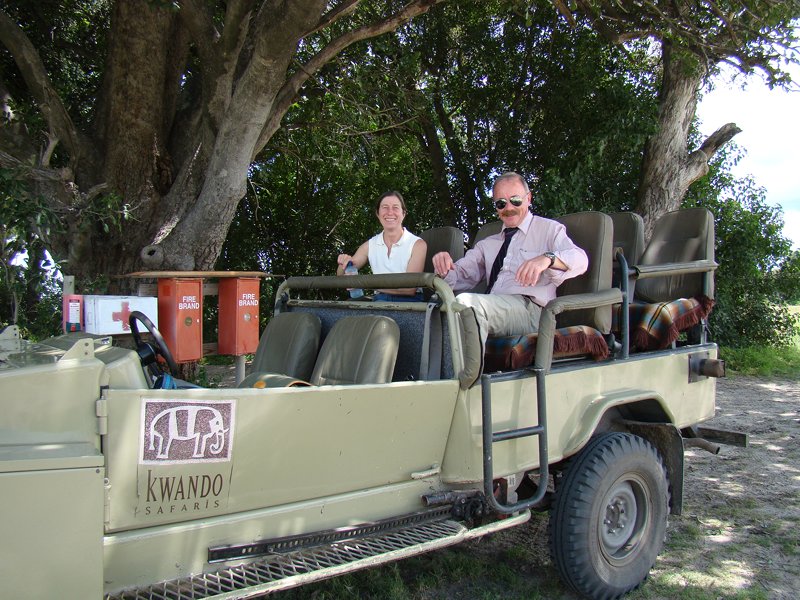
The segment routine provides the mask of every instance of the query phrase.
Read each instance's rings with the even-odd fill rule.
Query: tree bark
[[[459,226],[453,200],[453,194],[448,183],[448,175],[445,155],[440,142],[437,127],[427,114],[422,114],[418,120],[421,130],[419,135],[421,146],[426,150],[431,167],[434,190],[443,216],[443,220],[448,226]]]
[[[690,185],[708,173],[709,161],[722,146],[741,131],[734,123],[726,124],[709,137],[696,151],[688,152],[690,127],[696,111],[698,92],[706,72],[704,66],[694,57],[674,52],[669,42],[662,42],[663,75],[660,90],[657,132],[645,143],[637,197],[637,212],[642,215],[645,225],[645,238],[649,238],[656,220],[665,213],[678,209]]]
[[[68,168],[54,169],[43,163],[31,166],[8,126],[0,126],[0,165],[25,169],[27,178],[62,218],[63,229],[51,231],[46,242],[65,272],[80,277],[121,274],[140,269],[211,270],[218,257],[239,202],[244,196],[250,164],[280,126],[305,82],[341,51],[356,42],[389,32],[443,0],[410,0],[394,13],[363,15],[358,1],[299,0],[287,3],[270,0],[230,0],[224,4],[194,0],[179,0],[177,11],[131,0],[117,0],[113,7],[103,83],[98,92],[93,126],[83,131],[76,127],[51,81],[38,54],[21,27],[0,9],[0,40],[11,53],[45,121],[52,148],[61,143],[69,158]],[[316,48],[303,65],[298,62],[299,51]]]

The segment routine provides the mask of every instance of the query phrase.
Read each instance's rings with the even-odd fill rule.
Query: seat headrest
[[[490,236],[501,232],[503,223],[499,219],[494,221],[491,221],[481,226],[477,232],[472,242],[472,248],[480,241]]]
[[[610,214],[613,224],[613,244],[615,248],[621,248],[624,256],[629,266],[637,264],[640,260],[644,247],[644,223],[642,217],[636,213],[630,212],[616,212]]]
[[[465,238],[464,234],[460,229],[450,226],[444,226],[426,230],[420,233],[419,237],[425,241],[427,245],[427,253],[423,272],[434,273],[432,258],[436,253],[447,251],[455,262],[464,256],[464,250]]]

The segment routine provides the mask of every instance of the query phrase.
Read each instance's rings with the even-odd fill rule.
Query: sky
[[[792,241],[794,249],[800,249],[800,91],[770,90],[759,77],[753,76],[747,79],[743,90],[741,77],[732,83],[730,74],[723,73],[715,81],[713,90],[705,94],[698,107],[698,116],[701,122],[700,131],[704,136],[708,136],[721,126],[729,122],[735,123],[742,131],[732,139],[744,150],[744,156],[732,171],[737,176],[752,175],[756,184],[766,189],[766,200],[769,204],[782,206],[784,219],[784,236]],[[800,85],[800,67],[790,70],[795,81]]]

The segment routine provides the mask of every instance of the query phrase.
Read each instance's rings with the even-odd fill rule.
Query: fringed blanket
[[[486,342],[485,355],[485,370],[490,372],[512,370],[532,365],[535,355],[538,333],[532,333],[519,336],[490,337]],[[609,348],[601,332],[588,326],[572,326],[557,329],[554,336],[554,343],[553,354],[554,358],[588,355],[595,360],[601,360],[607,358],[609,354]]]
[[[703,296],[697,298],[682,298],[667,302],[649,304],[640,302],[633,302],[629,307],[629,320],[631,345],[641,350],[661,349],[669,347],[679,336],[681,332],[701,322],[712,310],[714,303],[713,299]],[[614,329],[618,330],[619,308],[614,313]]]

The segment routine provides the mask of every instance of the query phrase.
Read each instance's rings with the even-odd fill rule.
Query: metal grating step
[[[205,598],[226,599],[251,597],[271,591],[283,589],[409,556],[462,541],[466,536],[467,528],[455,521],[444,520],[422,523],[370,537],[345,540],[331,544],[279,555],[271,555],[246,564],[211,573],[205,573],[181,579],[163,582],[146,587],[123,591],[105,596],[105,600],[191,600]]]

